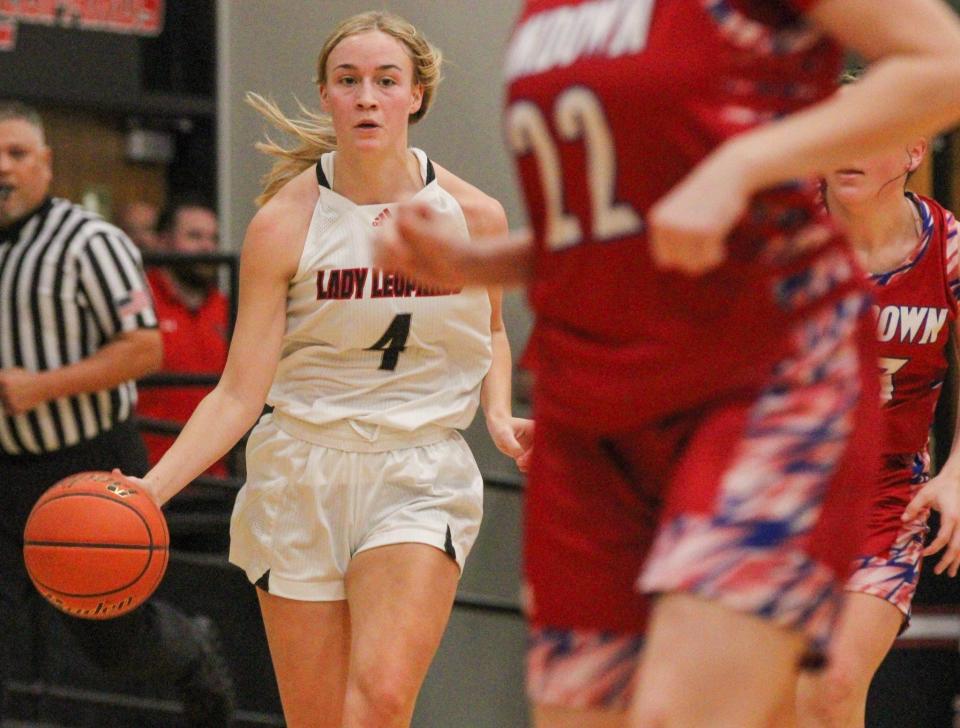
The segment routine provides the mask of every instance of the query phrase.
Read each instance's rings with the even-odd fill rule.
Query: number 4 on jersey
[[[396,315],[385,332],[376,343],[366,350],[371,351],[382,351],[383,355],[378,369],[393,371],[396,367],[398,362],[399,354],[405,350],[405,346],[409,333],[412,314],[406,313]]]

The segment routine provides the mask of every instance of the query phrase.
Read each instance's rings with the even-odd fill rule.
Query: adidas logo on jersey
[[[385,220],[386,220],[393,216],[388,208],[384,208],[377,216],[372,222],[372,226],[375,227],[382,225]]]

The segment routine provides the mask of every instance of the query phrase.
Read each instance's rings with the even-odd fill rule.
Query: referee
[[[161,341],[137,250],[121,231],[73,203],[48,196],[53,170],[41,119],[34,109],[16,102],[0,102],[0,679],[5,686],[15,663],[9,640],[27,601],[47,609],[31,587],[22,560],[22,533],[27,515],[40,494],[59,479],[79,471],[120,469],[126,473],[142,475],[147,467],[145,449],[131,421],[136,396],[134,380],[160,367]],[[223,661],[215,649],[211,622],[205,617],[190,618],[156,599],[128,615],[103,622],[62,617],[86,654],[108,675],[134,675],[180,688],[189,725],[210,728],[229,725],[233,690]]]

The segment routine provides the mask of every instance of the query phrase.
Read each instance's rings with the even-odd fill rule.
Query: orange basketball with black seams
[[[61,611],[76,617],[91,619],[109,619],[130,612],[149,598],[162,579],[168,562],[169,534],[163,513],[150,496],[125,478],[105,472],[84,472],[63,479],[46,491],[33,507],[24,530],[24,559],[29,576],[42,596]]]

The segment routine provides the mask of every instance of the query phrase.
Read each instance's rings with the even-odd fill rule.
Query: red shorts
[[[847,591],[869,594],[890,602],[902,612],[905,619],[909,617],[920,574],[925,539],[929,529],[927,522],[928,510],[906,524],[900,518],[910,501],[929,479],[930,458],[927,451],[910,455],[885,457],[879,480],[880,486],[871,505],[868,520],[868,534],[863,548],[853,564],[853,572],[846,586]]]
[[[872,464],[879,440],[876,380],[871,326],[858,293],[827,307],[797,325],[792,333],[793,353],[774,367],[768,384],[758,391],[722,400],[634,431],[603,437],[538,420],[526,505],[524,566],[526,607],[533,629],[642,633],[647,615],[647,600],[640,593],[680,591],[695,594],[806,633],[815,647],[825,644],[833,625],[852,558],[861,550],[864,518],[874,483]]]

